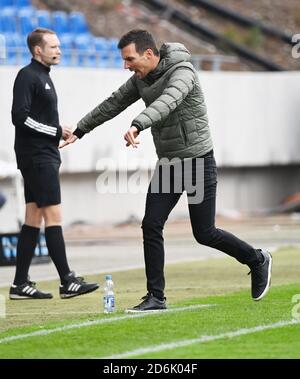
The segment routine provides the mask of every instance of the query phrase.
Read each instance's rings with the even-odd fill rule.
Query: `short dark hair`
[[[144,52],[148,49],[150,49],[153,51],[154,55],[159,56],[159,51],[156,45],[156,43],[153,37],[148,31],[140,29],[134,29],[122,36],[118,44],[118,49],[122,49],[132,43],[136,44],[135,45],[136,51],[140,54]]]
[[[37,28],[29,34],[28,33],[27,40],[27,44],[30,51],[33,56],[34,54],[34,47],[37,46],[43,46],[44,42],[43,38],[45,34],[57,34],[52,30],[44,28]]]

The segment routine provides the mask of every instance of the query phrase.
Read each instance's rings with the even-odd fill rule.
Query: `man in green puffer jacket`
[[[270,285],[272,258],[269,252],[256,249],[228,232],[215,227],[215,212],[217,173],[207,115],[207,111],[197,73],[190,61],[190,52],[180,43],[164,43],[159,51],[151,34],[144,30],[132,30],[121,38],[118,45],[125,63],[125,68],[134,71],[134,75],[115,92],[79,121],[73,134],[61,147],[74,142],[98,126],[118,115],[130,105],[142,98],[146,107],[132,122],[131,126],[124,136],[128,146],[137,147],[139,143],[137,137],[144,130],[150,127],[159,160],[148,190],[145,214],[142,224],[144,244],[144,253],[147,281],[147,293],[140,304],[126,311],[141,312],[167,309],[164,293],[165,284],[164,273],[164,253],[163,232],[164,224],[185,189],[188,196],[190,218],[195,239],[200,243],[218,249],[235,258],[243,264],[247,264],[251,268],[252,291],[252,300],[261,300],[266,294]],[[165,168],[171,168],[166,173]]]

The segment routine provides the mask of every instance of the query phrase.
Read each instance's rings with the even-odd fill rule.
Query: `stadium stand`
[[[68,13],[61,11],[50,12],[46,10],[39,10],[32,6],[30,0],[0,0],[0,33],[2,37],[0,41],[5,44],[5,54],[0,55],[0,65],[23,65],[30,61],[30,56],[26,44],[26,36],[34,29],[38,27],[49,28],[55,30],[59,37],[61,42],[62,54],[61,66],[99,67],[104,68],[118,68],[122,67],[122,60],[117,45],[117,40],[94,36],[89,30],[84,14],[80,12],[72,12]]]

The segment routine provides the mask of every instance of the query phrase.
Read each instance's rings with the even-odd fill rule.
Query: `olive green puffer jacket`
[[[190,61],[190,54],[183,44],[175,43],[165,43],[160,50],[160,61],[155,70],[151,72],[143,79],[138,79],[135,74],[115,92],[79,121],[75,134],[80,137],[84,134],[89,132],[97,126],[114,117],[140,98],[145,102],[146,109],[137,116],[132,122],[132,126],[136,126],[141,131],[150,127],[153,137],[158,157],[171,159],[177,157],[181,159],[203,156],[213,148],[208,123],[206,107],[204,100],[197,73]]]

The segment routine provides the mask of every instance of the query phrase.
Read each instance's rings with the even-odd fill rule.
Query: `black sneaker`
[[[82,277],[75,277],[75,273],[74,272],[70,272],[65,278],[66,282],[64,285],[60,285],[59,292],[60,292],[60,296],[62,299],[67,298],[73,297],[89,293],[94,291],[98,289],[99,285],[96,283],[86,283]]]
[[[161,300],[148,293],[148,294],[141,299],[143,300],[141,303],[134,307],[126,310],[125,312],[128,313],[149,312],[153,312],[167,310],[166,299],[165,297],[164,300]]]
[[[9,297],[12,300],[36,299],[50,299],[54,296],[50,293],[46,293],[41,291],[36,288],[36,283],[29,280],[23,284],[18,286],[13,284],[10,288]]]
[[[260,251],[264,257],[264,262],[256,266],[251,268],[250,274],[251,272],[252,290],[252,296],[253,300],[258,301],[262,299],[267,293],[269,289],[271,282],[272,257],[270,253],[265,251]]]

